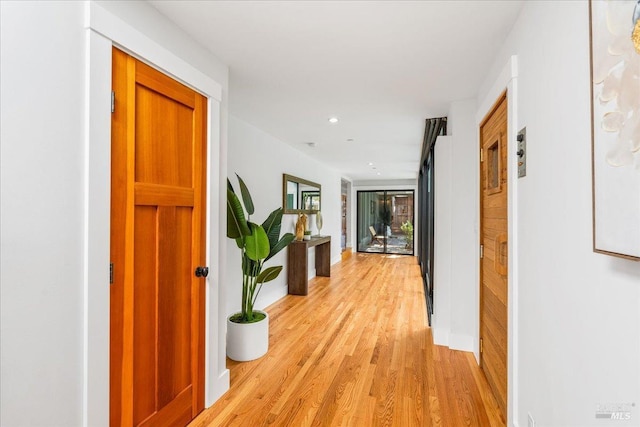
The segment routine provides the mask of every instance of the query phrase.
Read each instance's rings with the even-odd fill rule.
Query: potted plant
[[[237,174],[243,203],[241,203],[230,181],[227,179],[227,237],[234,239],[241,253],[242,271],[242,288],[241,311],[229,316],[227,323],[227,355],[232,359],[238,361],[247,361],[256,359],[267,353],[269,334],[267,313],[253,309],[254,305],[263,284],[277,278],[284,267],[280,266],[264,267],[265,262],[282,250],[294,239],[293,234],[287,233],[280,237],[283,209],[279,208],[273,211],[261,225],[251,222],[250,217],[255,211],[250,193],[243,180]]]
[[[414,233],[414,228],[412,224],[408,219],[406,222],[401,225],[401,229],[405,234],[405,239],[406,243],[405,248],[412,248],[413,244]]]

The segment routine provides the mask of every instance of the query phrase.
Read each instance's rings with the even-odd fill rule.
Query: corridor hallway
[[[239,363],[227,360],[231,375],[231,389],[211,407],[199,415],[190,426],[344,426],[504,426],[497,404],[472,354],[434,345],[431,330],[427,325],[423,286],[415,257],[358,253],[332,267],[331,278],[317,277],[309,281],[309,296],[287,296],[267,308],[270,316],[270,348],[266,356],[251,362]]]

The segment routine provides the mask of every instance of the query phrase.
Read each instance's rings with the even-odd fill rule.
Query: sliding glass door
[[[431,325],[431,314],[433,313],[434,269],[434,244],[435,240],[434,235],[435,217],[434,176],[434,157],[432,148],[430,153],[421,170],[419,176],[418,195],[418,223],[420,231],[420,235],[417,242],[419,263],[421,267],[421,271],[423,276],[429,322]]]
[[[414,251],[414,190],[408,190],[394,191],[381,190],[377,191],[357,191],[357,226],[358,252],[413,255]]]

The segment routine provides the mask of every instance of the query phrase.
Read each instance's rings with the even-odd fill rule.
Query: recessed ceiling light
[[[331,123],[336,123],[338,122],[338,118],[336,117],[331,117],[327,120]]]

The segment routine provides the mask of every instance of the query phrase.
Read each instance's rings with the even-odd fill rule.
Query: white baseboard
[[[457,350],[470,352],[474,352],[475,348],[475,338],[469,335],[457,334],[452,333],[447,329],[434,326],[432,329],[434,344],[448,347],[453,350]]]
[[[433,328],[432,326],[432,334],[435,346],[436,345],[437,345],[449,347],[449,331],[448,329],[440,328],[434,326]]]
[[[208,407],[212,405],[223,395],[229,390],[230,386],[230,373],[229,369],[225,369],[215,380],[209,382],[209,389],[207,390],[206,405]]]
[[[473,352],[475,347],[475,341],[474,337],[468,335],[458,334],[449,334],[449,345],[450,349],[455,350],[467,351],[468,352]]]

